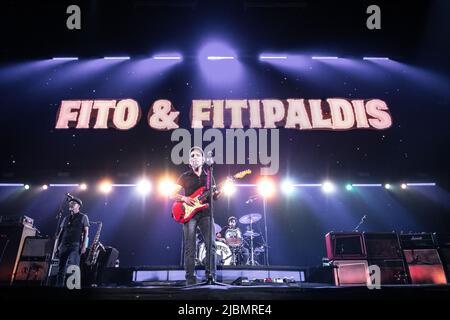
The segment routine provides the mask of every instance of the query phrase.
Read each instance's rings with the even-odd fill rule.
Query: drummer
[[[242,245],[243,243],[242,233],[239,227],[237,227],[237,221],[236,217],[232,216],[228,218],[228,226],[224,227],[220,232],[216,233],[217,240],[228,244],[232,247],[238,245],[242,254],[242,264],[247,264],[249,257],[249,250]],[[232,239],[227,239],[227,232],[234,235]],[[232,241],[232,243],[228,242]]]

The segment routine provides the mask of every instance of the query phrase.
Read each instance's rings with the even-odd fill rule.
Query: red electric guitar
[[[205,191],[206,187],[204,186],[199,188],[192,194],[189,197],[194,200],[194,205],[191,206],[182,201],[177,201],[173,203],[172,210],[172,216],[177,222],[184,223],[188,221],[199,211],[208,207],[209,205],[206,201],[210,193],[210,190]],[[246,175],[251,174],[251,170],[247,169],[249,170],[242,171],[236,174],[231,178],[228,178],[228,180],[243,179]],[[218,189],[221,189],[223,183],[218,185]]]

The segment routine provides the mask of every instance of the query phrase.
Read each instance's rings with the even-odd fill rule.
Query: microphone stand
[[[367,217],[365,214],[361,219],[357,226],[353,229],[353,232],[357,232],[359,228],[364,222]]]
[[[69,198],[66,194],[66,196],[64,199],[60,204],[57,215],[56,214],[57,223],[54,236],[54,240],[53,249],[50,256],[49,266],[47,274],[46,281],[45,285],[48,286],[49,285],[50,277],[52,271],[53,265],[53,261],[55,257],[55,253],[57,248],[55,246],[57,243],[57,238],[59,231],[60,226],[62,217],[64,210],[64,206],[67,202]]]

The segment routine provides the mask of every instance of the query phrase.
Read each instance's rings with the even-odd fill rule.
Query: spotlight
[[[346,190],[348,191],[352,191],[353,187],[351,184],[347,184],[346,186]]]
[[[262,196],[266,198],[266,197],[270,197],[274,194],[275,190],[275,186],[272,180],[271,180],[267,178],[262,178],[258,183],[257,188],[258,186],[258,191],[261,195]]]
[[[159,183],[158,187],[158,191],[164,196],[169,196],[174,192],[176,183],[171,179],[169,178],[163,178]]]
[[[322,185],[322,188],[323,192],[328,193],[332,193],[335,189],[334,185],[330,182],[329,181],[325,181]]]
[[[291,194],[294,190],[294,186],[292,182],[289,180],[287,179],[282,182],[281,187],[282,192],[286,194]]]
[[[87,185],[84,183],[83,183],[79,185],[79,188],[84,191],[85,190],[87,190]]]
[[[99,186],[99,190],[103,193],[107,194],[111,192],[112,190],[112,185],[110,181],[102,181]]]
[[[45,183],[42,187],[43,190],[47,190],[48,189],[48,185],[46,184]]]
[[[27,191],[30,187],[28,184],[25,184],[24,187]]]
[[[408,186],[404,183],[401,184],[401,189],[406,189],[407,187]]]
[[[152,185],[151,185],[150,181],[146,180],[147,179],[143,179],[139,181],[136,186],[137,190],[140,194],[145,195],[149,193],[150,193],[151,189],[152,189]]]
[[[233,181],[230,180],[226,180],[223,186],[223,191],[225,195],[230,196],[235,193],[236,189],[236,187]]]
[[[388,183],[387,182],[384,186],[386,190],[387,188],[387,190],[391,189],[391,185]]]

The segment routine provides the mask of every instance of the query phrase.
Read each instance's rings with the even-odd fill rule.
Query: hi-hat
[[[245,215],[240,218],[239,221],[240,223],[245,224],[249,224],[254,223],[258,221],[262,218],[262,215],[258,213],[252,213]]]
[[[244,234],[244,236],[249,237],[256,237],[260,235],[261,234],[251,231],[246,231]]]

